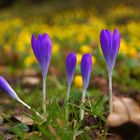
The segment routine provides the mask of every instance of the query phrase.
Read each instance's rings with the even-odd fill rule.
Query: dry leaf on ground
[[[29,117],[25,115],[20,115],[22,114],[18,115],[14,115],[14,118],[23,123],[27,125],[33,125],[34,123],[34,121]]]
[[[135,124],[140,126],[140,107],[134,100],[127,97],[114,97],[113,104],[113,113],[108,116],[107,121],[107,126],[111,127],[115,127],[123,124],[129,122],[135,123]]]

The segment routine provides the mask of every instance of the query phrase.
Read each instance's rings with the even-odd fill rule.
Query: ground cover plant
[[[55,2],[47,4],[44,2],[40,5],[28,5],[28,10],[23,6],[16,5],[7,9],[3,9],[0,14],[0,29],[1,33],[0,40],[0,89],[1,87],[0,96],[0,139],[84,139],[119,139],[126,140],[139,139],[140,125],[140,95],[139,91],[140,87],[139,80],[139,42],[140,38],[139,33],[139,10],[130,5],[115,5],[115,7],[108,8],[101,15],[97,9],[92,7],[84,8],[83,7],[64,10],[62,2],[58,2],[56,7]],[[23,12],[18,12],[21,8]],[[8,93],[9,97],[4,93]]]

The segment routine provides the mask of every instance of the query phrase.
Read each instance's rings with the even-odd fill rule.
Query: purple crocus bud
[[[66,59],[66,66],[67,78],[68,86],[70,86],[72,82],[73,78],[76,65],[76,56],[74,52],[70,52],[72,53],[69,53]]]
[[[7,93],[8,95],[14,99],[19,100],[19,98],[15,92],[11,87],[7,81],[1,76],[0,77],[0,89]]]
[[[1,76],[0,77],[0,89],[7,93],[10,97],[16,100],[26,107],[27,108],[31,110],[31,107],[20,99],[12,88],[6,80]],[[34,109],[32,109],[37,115],[43,119],[43,117]]]
[[[117,55],[119,50],[120,44],[120,34],[118,30],[116,28],[113,33],[107,29],[103,29],[100,34],[100,42],[102,50],[107,66],[107,67],[110,73],[113,70],[115,63]]]
[[[90,75],[92,70],[92,58],[90,54],[84,54],[81,61],[81,71],[83,82],[83,89],[87,89],[87,88],[89,84]]]
[[[33,51],[36,58],[40,66],[42,73],[43,78],[45,78],[47,74],[49,65],[50,63],[51,58],[52,54],[52,43],[48,34],[44,33],[45,34],[39,34],[36,40],[34,33],[32,36],[31,41]]]

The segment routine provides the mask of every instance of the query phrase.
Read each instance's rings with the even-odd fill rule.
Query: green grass
[[[88,139],[92,139],[89,135],[92,131],[97,130],[103,130],[102,135],[104,135],[103,132],[105,132],[104,124],[105,120],[105,107],[104,109],[105,103],[104,99],[105,100],[104,96],[100,94],[100,92],[95,90],[89,91],[87,93],[87,101],[85,105],[84,106],[85,111],[88,116],[92,116],[97,119],[98,119],[98,123],[94,123],[91,125],[86,124],[85,121],[81,122],[79,120],[79,111],[80,105],[81,91],[74,88],[71,89],[71,95],[70,100],[67,104],[65,103],[60,105],[60,102],[64,101],[66,92],[66,88],[61,88],[63,89],[59,90],[52,88],[47,91],[47,118],[46,122],[42,122],[35,114],[31,115],[34,121],[34,125],[32,127],[32,135],[29,135],[29,126],[25,124],[19,122],[19,123],[9,120],[9,123],[12,124],[8,129],[8,133],[12,133],[16,138],[21,139],[26,139],[35,140],[46,139],[57,140],[55,139],[70,140],[80,138],[80,140]],[[19,96],[27,103],[34,108],[41,112],[41,99],[42,93],[40,89],[31,91],[28,91],[31,93],[25,93],[27,94],[22,93],[20,88],[19,86],[16,90]],[[70,106],[69,107],[70,117],[70,121],[66,120],[65,112],[66,108],[66,105]],[[16,108],[20,108],[22,106],[17,103],[13,101],[18,107]],[[35,133],[37,131],[38,135]],[[93,95],[90,93],[94,93]]]

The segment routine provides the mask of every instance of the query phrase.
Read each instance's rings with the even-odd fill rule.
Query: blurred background
[[[93,61],[93,69],[91,81],[91,89],[93,86],[97,87],[104,82],[103,79],[107,79],[107,73],[104,59],[100,48],[99,37],[101,29],[107,28],[113,31],[115,27],[121,32],[121,44],[119,53],[113,75],[114,82],[116,83],[118,89],[122,92],[139,92],[140,86],[140,15],[140,1],[138,0],[100,0],[19,0],[0,0],[0,74],[4,76],[13,83],[26,84],[29,82],[36,85],[39,81],[41,76],[39,71],[39,67],[32,51],[30,42],[32,33],[36,34],[47,32],[50,36],[53,43],[53,54],[49,70],[50,86],[55,86],[59,88],[66,84],[65,71],[65,60],[68,53],[72,51],[75,51],[78,63],[74,80],[76,87],[81,87],[80,66],[80,61],[83,53],[91,53]]]

